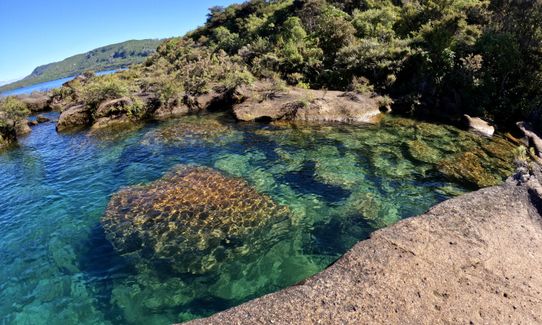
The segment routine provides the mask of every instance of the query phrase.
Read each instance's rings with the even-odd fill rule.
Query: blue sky
[[[72,55],[85,52],[98,47],[131,39],[162,38],[181,35],[203,24],[210,7],[217,5],[223,6],[240,1],[218,0],[179,1],[169,0],[93,0],[89,1],[69,0],[0,0],[0,82],[27,76],[36,66],[61,60]]]

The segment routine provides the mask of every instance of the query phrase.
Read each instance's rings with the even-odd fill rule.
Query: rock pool
[[[28,137],[21,139],[18,147],[0,154],[0,288],[0,324],[167,324],[209,315],[253,298],[291,285],[324,269],[358,241],[366,238],[374,231],[404,218],[423,213],[432,205],[480,186],[496,184],[512,171],[513,147],[498,137],[491,140],[448,127],[389,117],[379,126],[319,125],[308,126],[272,125],[235,123],[222,115],[190,117],[158,124],[152,123],[121,132],[56,134],[54,122],[37,125]],[[107,239],[100,221],[111,197],[123,187],[150,183],[162,177],[178,164],[202,167],[244,182],[258,193],[288,209],[289,221],[285,226],[272,228],[265,236],[268,244],[251,254],[250,241],[238,244],[247,247],[248,254],[225,260],[203,273],[175,273],[166,265],[135,263],[119,253]]]

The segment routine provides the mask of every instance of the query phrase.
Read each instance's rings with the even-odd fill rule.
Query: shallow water
[[[489,141],[448,127],[417,124],[407,120],[390,120],[380,127],[344,125],[301,127],[230,123],[222,117],[210,118],[190,117],[161,124],[147,124],[126,132],[57,134],[53,122],[35,126],[30,136],[21,139],[20,146],[0,155],[0,257],[3,265],[0,271],[0,324],[167,324],[209,315],[261,295],[293,284],[324,269],[358,241],[366,238],[375,230],[407,217],[423,213],[434,204],[467,191],[465,187],[448,181],[435,167],[439,160]],[[275,202],[289,206],[293,223],[265,251],[220,265],[218,269],[203,275],[179,275],[145,264],[134,265],[117,254],[106,238],[100,222],[110,196],[122,187],[154,181],[177,164],[195,164],[214,168],[229,176],[241,177],[260,192],[269,195]],[[427,157],[412,152],[411,141],[423,141]]]

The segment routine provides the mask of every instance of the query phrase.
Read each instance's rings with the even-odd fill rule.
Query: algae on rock
[[[181,165],[160,179],[148,185],[130,187],[120,191],[112,197],[102,221],[107,237],[119,253],[143,262],[148,261],[169,265],[175,272],[200,274],[205,273],[217,267],[221,262],[269,248],[272,243],[266,234],[273,233],[272,238],[278,238],[275,232],[286,227],[276,226],[283,222],[289,223],[289,213],[287,208],[276,204],[269,196],[261,194],[241,179],[227,177],[210,168]]]

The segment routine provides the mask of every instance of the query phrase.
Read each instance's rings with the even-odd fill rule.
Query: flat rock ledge
[[[190,324],[454,324],[542,324],[542,187],[536,177],[526,174],[510,179],[503,185],[484,189],[449,200],[430,209],[426,214],[404,220],[388,228],[375,232],[370,239],[360,242],[329,268],[302,283],[257,299],[207,318],[194,321]]]

